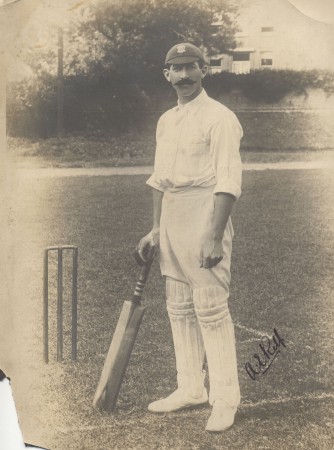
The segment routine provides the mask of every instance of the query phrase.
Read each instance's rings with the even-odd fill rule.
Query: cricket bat
[[[114,411],[116,404],[120,388],[125,374],[138,332],[146,308],[141,303],[141,298],[149,273],[153,258],[145,263],[136,252],[135,259],[142,267],[141,271],[132,299],[124,302],[120,315],[104,365],[93,401],[93,406],[110,412]]]

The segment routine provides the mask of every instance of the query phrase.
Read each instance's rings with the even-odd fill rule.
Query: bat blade
[[[146,308],[143,306],[137,306],[134,310],[125,331],[119,350],[115,359],[115,362],[110,373],[109,381],[106,387],[104,408],[108,411],[114,411],[121,386],[137,336],[144,313]]]
[[[122,308],[120,315],[112,340],[99,381],[94,397],[93,402],[94,407],[112,411],[115,407],[118,394],[132,351],[134,344],[145,309],[145,307],[137,305],[131,301],[125,301]]]
[[[93,407],[100,408],[112,412],[115,408],[118,395],[134,345],[143,316],[145,311],[145,307],[141,305],[141,298],[149,273],[153,259],[143,263],[139,278],[136,285],[132,300],[124,302],[106,359],[93,400]]]

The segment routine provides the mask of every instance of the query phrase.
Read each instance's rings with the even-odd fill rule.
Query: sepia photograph
[[[0,450],[35,448],[50,450],[296,450],[331,450],[334,446],[334,6],[333,0],[57,0],[0,0]]]

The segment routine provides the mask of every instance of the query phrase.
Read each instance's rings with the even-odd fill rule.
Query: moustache
[[[189,79],[183,79],[185,80],[181,80],[176,83],[175,84],[175,85],[180,86],[187,85],[191,85],[195,83],[193,80]]]

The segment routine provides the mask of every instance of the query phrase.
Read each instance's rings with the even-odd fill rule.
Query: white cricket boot
[[[209,400],[204,384],[205,373],[202,369],[204,357],[204,349],[202,337],[193,305],[191,288],[186,284],[169,278],[166,279],[167,308],[171,325],[174,345],[176,361],[178,389],[166,398],[153,402],[148,407],[149,411],[159,413],[176,411],[180,409],[191,407],[205,403]]]
[[[234,422],[234,417],[237,409],[230,407],[224,400],[218,399],[214,401],[211,415],[208,421],[205,429],[209,432],[221,432],[226,430],[232,426]]]
[[[238,379],[234,327],[229,311],[227,301],[228,297],[224,288],[217,286],[211,286],[203,288],[195,288],[193,294],[196,314],[201,328],[207,358],[210,384],[210,389],[209,402],[213,407],[212,418],[209,419],[208,428],[216,428],[225,429],[233,424],[234,415],[240,402],[240,392]],[[220,420],[221,426],[217,425]],[[224,403],[227,407],[223,407]]]
[[[153,402],[148,406],[148,411],[155,413],[161,413],[174,412],[179,410],[198,406],[204,404],[208,402],[208,397],[207,392],[205,388],[203,388],[202,395],[199,397],[192,397],[186,390],[182,389],[178,389],[171,394],[167,397]]]

